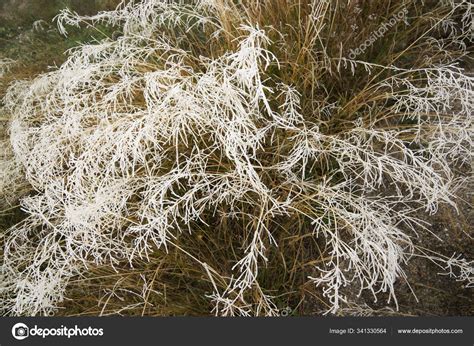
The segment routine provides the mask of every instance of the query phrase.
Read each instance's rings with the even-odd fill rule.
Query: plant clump
[[[224,316],[278,315],[280,296],[293,294],[298,285],[311,285],[322,292],[329,312],[335,313],[351,304],[347,291],[366,292],[396,304],[395,282],[404,278],[404,267],[417,250],[417,229],[428,229],[419,212],[436,213],[440,204],[456,205],[454,192],[462,182],[453,175],[453,166],[469,165],[472,159],[473,78],[467,75],[459,63],[466,57],[472,31],[472,5],[465,1],[443,1],[431,6],[412,1],[390,2],[290,0],[208,0],[186,1],[145,0],[123,3],[115,10],[84,17],[65,9],[57,17],[59,30],[66,35],[69,26],[113,26],[120,34],[72,49],[66,62],[57,69],[12,85],[5,98],[5,109],[11,116],[9,139],[12,155],[3,155],[0,193],[5,196],[15,188],[10,176],[19,172],[32,188],[20,196],[21,208],[28,216],[2,235],[4,251],[0,269],[0,293],[4,315],[42,315],[54,313],[67,296],[68,285],[104,266],[118,272],[163,258],[188,257],[203,285],[210,312]],[[405,9],[408,17],[354,60],[348,57],[351,50],[393,14]],[[450,274],[472,282],[472,263],[467,259],[428,255],[430,260],[446,264]],[[379,15],[359,32],[345,14],[351,12],[367,15],[375,11]],[[144,305],[151,294],[160,294],[145,281],[139,295]],[[276,288],[270,279],[280,271],[292,273]],[[186,245],[184,239],[195,238],[210,252]],[[297,249],[288,245],[288,238],[301,244]],[[211,257],[214,251],[222,260]]]

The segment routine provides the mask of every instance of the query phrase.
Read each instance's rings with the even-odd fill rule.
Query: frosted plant
[[[8,140],[1,140],[0,145],[0,192],[2,196],[2,200],[0,201],[0,205],[2,208],[6,208],[10,207],[16,203],[19,195],[21,195],[21,191],[28,191],[26,180],[25,182],[23,171],[21,166],[14,158],[11,146]],[[7,136],[1,131],[0,131],[0,137]]]
[[[8,112],[2,107],[0,107],[0,196],[2,197],[0,200],[0,207],[3,209],[11,207],[17,202],[19,196],[28,191],[28,184],[25,179],[21,165],[15,160],[8,134],[8,123],[9,119]],[[6,73],[10,72],[11,67],[17,63],[11,59],[0,59],[0,87],[4,87],[4,82],[3,78]]]
[[[33,23],[32,25],[33,31],[38,32],[42,32],[46,30],[49,26],[49,25],[46,21],[42,20],[38,20],[34,22]]]
[[[389,307],[385,307],[380,309],[374,309],[369,306],[365,304],[360,305],[355,303],[351,303],[346,307],[339,310],[343,317],[344,316],[366,317],[377,316],[400,316],[400,313],[393,309]]]
[[[271,260],[271,250],[277,248],[280,220],[302,220],[301,234],[323,242],[324,263],[316,266],[307,280],[321,288],[334,314],[348,302],[345,292],[349,287],[372,293],[375,299],[384,292],[396,304],[395,281],[404,276],[403,267],[415,250],[412,237],[426,225],[416,216],[420,208],[434,214],[440,203],[455,205],[452,192],[455,181],[451,169],[451,161],[468,161],[472,143],[472,79],[454,64],[409,69],[331,57],[317,46],[324,41],[325,24],[334,9],[329,1],[309,2],[304,37],[311,37],[298,59],[307,59],[319,70],[310,77],[346,73],[354,75],[361,66],[369,73],[391,72],[370,89],[378,94],[355,110],[327,96],[309,102],[305,82],[288,83],[283,65],[298,68],[298,63],[285,61],[285,35],[275,28],[253,19],[252,14],[272,2],[251,2],[239,5],[229,1],[178,2],[147,0],[121,4],[116,10],[83,17],[65,9],[57,18],[60,32],[67,35],[67,26],[108,24],[120,28],[123,35],[115,39],[108,38],[70,50],[68,60],[57,70],[38,76],[34,81],[13,83],[5,98],[6,109],[11,113],[10,144],[15,158],[3,172],[21,172],[35,192],[21,198],[21,207],[29,216],[5,232],[1,292],[4,314],[33,315],[53,313],[62,301],[71,278],[86,274],[93,266],[117,266],[151,260],[158,250],[183,252],[198,265],[213,291],[206,296],[214,302],[213,312],[220,315],[279,315],[273,292],[260,281],[261,272]],[[211,227],[215,220],[232,219],[231,236],[241,243],[230,269],[213,266],[179,245],[179,239],[185,232],[193,235],[198,227]],[[119,280],[112,290],[106,292],[103,302],[120,296]],[[147,301],[148,283],[144,277],[144,288],[138,296]],[[144,306],[136,303],[122,307],[118,313]],[[395,114],[407,124],[391,123],[390,114]],[[2,177],[1,194],[5,195],[7,176]],[[384,114],[373,120],[371,114]]]
[[[0,78],[2,78],[5,74],[9,72],[11,68],[15,63],[15,61],[11,59],[5,58],[0,58]]]
[[[421,255],[420,256],[428,259],[442,270],[441,275],[446,275],[459,281],[463,283],[465,288],[472,288],[474,285],[474,261],[470,261],[465,258],[462,254],[454,254],[450,257],[443,256],[428,249],[423,248],[419,251]]]
[[[5,71],[8,71],[10,67],[14,62],[14,60],[6,58],[2,58],[1,60],[0,58],[0,65],[2,73],[0,76],[3,76],[3,73],[5,73]]]
[[[450,276],[455,278],[459,281],[464,282],[467,288],[471,288],[474,287],[474,265],[473,261],[468,261],[464,258],[462,258],[459,254],[456,258],[453,254],[453,256],[445,262],[446,266],[445,270],[447,271]],[[456,267],[460,274],[455,274]]]

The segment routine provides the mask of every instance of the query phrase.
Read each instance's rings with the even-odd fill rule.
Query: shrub
[[[15,162],[33,188],[20,202],[28,217],[5,233],[1,289],[4,313],[16,315],[50,314],[63,301],[70,281],[107,266],[120,272],[127,265],[133,268],[161,258],[190,260],[184,273],[196,276],[213,305],[212,312],[221,315],[277,315],[279,295],[291,295],[298,285],[311,283],[322,288],[330,312],[335,313],[348,302],[347,290],[367,291],[396,303],[395,281],[404,276],[403,267],[414,253],[419,253],[415,238],[418,229],[427,227],[419,216],[421,209],[433,214],[442,202],[455,207],[453,166],[471,163],[473,81],[458,64],[465,57],[472,27],[472,5],[465,1],[447,1],[421,5],[416,1],[390,2],[287,0],[218,0],[182,1],[147,0],[120,5],[116,10],[82,17],[66,9],[57,16],[59,30],[67,35],[67,26],[113,25],[119,34],[69,51],[69,59],[59,68],[29,81],[12,85],[4,101],[11,116],[10,139]],[[407,16],[351,60],[348,56],[378,28],[404,9]],[[142,302],[129,308],[145,307],[150,294],[158,294],[143,273],[143,289],[137,294]],[[449,269],[461,267],[463,278],[472,280],[472,262],[449,260]],[[444,264],[449,257],[430,254],[432,260]]]

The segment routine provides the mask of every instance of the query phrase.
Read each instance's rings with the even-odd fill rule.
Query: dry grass
[[[64,303],[63,314],[200,315],[210,313],[225,315],[276,315],[288,306],[296,313],[305,313],[316,299],[325,312],[342,313],[353,310],[353,296],[367,292],[375,298],[384,297],[386,304],[397,307],[396,281],[405,280],[405,269],[413,255],[427,257],[472,286],[472,263],[467,259],[450,260],[451,255],[426,252],[417,240],[417,233],[430,232],[419,211],[434,215],[441,203],[456,208],[455,191],[462,182],[453,175],[453,167],[472,163],[472,138],[473,78],[466,75],[459,64],[466,59],[472,36],[472,6],[466,1],[444,1],[421,5],[416,1],[349,1],[271,0],[171,2],[149,0],[121,6],[117,10],[83,18],[65,10],[58,17],[59,28],[65,35],[70,27],[120,27],[120,34],[74,49],[60,69],[39,76],[35,81],[12,84],[5,99],[7,112],[12,116],[10,141],[14,155],[4,155],[5,164],[16,165],[35,191],[20,200],[28,217],[4,233],[3,283],[0,287],[5,314],[29,315],[54,313]],[[375,30],[401,12],[408,14],[354,59],[349,57]],[[15,185],[1,189],[11,193]]]

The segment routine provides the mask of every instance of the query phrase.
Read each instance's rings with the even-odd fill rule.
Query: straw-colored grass
[[[473,78],[466,75],[460,64],[466,57],[472,37],[472,5],[466,1],[439,1],[422,5],[419,1],[214,0],[182,1],[145,0],[121,5],[116,10],[86,17],[65,10],[57,16],[59,30],[66,35],[69,26],[86,27],[113,26],[119,34],[73,49],[64,65],[31,81],[19,81],[11,86],[5,98],[7,112],[11,115],[10,142],[13,155],[5,155],[8,165],[20,170],[33,189],[19,200],[28,217],[5,232],[0,289],[5,314],[33,315],[54,313],[67,297],[85,297],[77,303],[66,303],[65,314],[140,314],[153,315],[214,313],[223,316],[278,315],[281,309],[298,306],[308,294],[322,300],[326,312],[335,313],[351,304],[347,292],[369,292],[397,307],[395,281],[404,279],[404,268],[413,254],[423,255],[472,285],[472,262],[446,254],[429,253],[417,246],[417,231],[428,226],[419,217],[420,210],[435,214],[440,204],[457,205],[453,193],[462,182],[453,178],[453,166],[470,164],[472,157]],[[350,54],[382,26],[396,17],[391,28],[355,58]],[[2,181],[2,194],[16,187]]]

